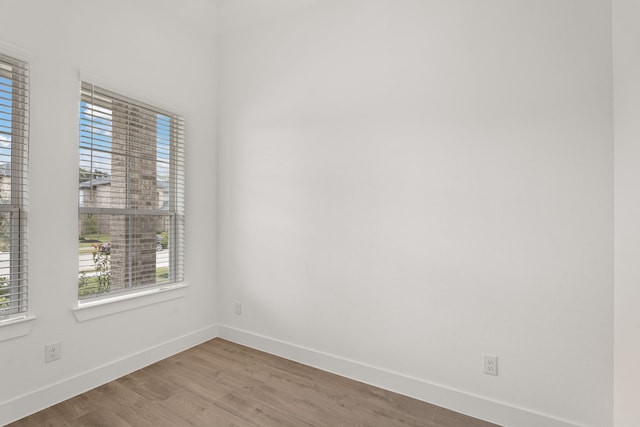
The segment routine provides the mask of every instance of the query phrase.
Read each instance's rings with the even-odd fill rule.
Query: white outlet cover
[[[485,354],[484,357],[483,372],[488,375],[498,376],[498,358],[497,356]]]
[[[61,344],[60,342],[58,343],[45,345],[45,361],[46,363],[51,362],[57,360],[59,360],[61,356]]]

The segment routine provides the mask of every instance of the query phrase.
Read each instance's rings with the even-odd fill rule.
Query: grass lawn
[[[156,280],[159,282],[168,280],[169,274],[169,267],[160,267],[156,269]]]

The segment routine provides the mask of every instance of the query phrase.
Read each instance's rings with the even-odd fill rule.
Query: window
[[[27,213],[26,209],[27,191],[28,101],[28,64],[0,53],[0,320],[27,311],[27,250],[26,233]]]
[[[79,293],[79,300],[183,281],[184,193],[183,119],[176,115],[83,82],[81,86],[79,155]]]

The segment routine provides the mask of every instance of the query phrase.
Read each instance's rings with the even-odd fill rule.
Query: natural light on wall
[[[153,286],[183,281],[184,187],[183,121],[179,116],[122,96],[87,83],[82,83],[80,111],[79,199],[79,252],[78,299],[106,296]]]

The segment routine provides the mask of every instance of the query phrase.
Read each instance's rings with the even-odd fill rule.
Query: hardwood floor
[[[491,427],[496,425],[459,414],[427,403],[358,382],[220,339],[215,339],[111,382],[13,423],[10,427],[53,426],[163,427],[168,426],[358,426]]]

